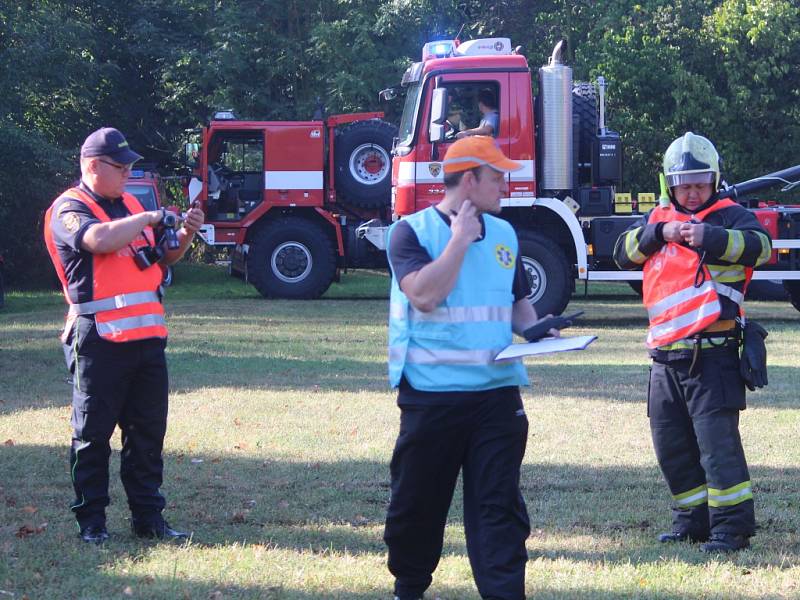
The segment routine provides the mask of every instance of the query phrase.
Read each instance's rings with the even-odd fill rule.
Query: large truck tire
[[[631,280],[627,282],[629,286],[640,298],[643,297],[643,280]]]
[[[573,107],[573,114],[575,115],[578,129],[577,146],[574,150],[575,156],[580,166],[578,170],[578,185],[591,183],[591,173],[592,147],[598,130],[599,108],[597,94],[593,85],[586,82],[576,82],[573,87],[572,95]]]
[[[790,300],[790,295],[780,280],[754,279],[749,283],[746,294],[747,299],[762,301],[785,301]]]
[[[800,312],[800,280],[784,280],[784,287],[789,295],[791,304]]]
[[[312,221],[295,217],[286,217],[269,222],[259,229],[250,243],[247,259],[247,278],[263,296],[269,298],[308,299],[318,298],[328,289],[336,274],[336,255],[332,241],[320,225]]]
[[[397,128],[383,120],[371,119],[372,120],[357,121],[340,130],[335,137],[335,188],[342,200],[350,205],[365,208],[382,208],[390,205],[391,193],[391,151],[394,138],[397,134]]]
[[[520,243],[520,258],[532,289],[529,299],[540,317],[550,314],[559,315],[563,312],[569,302],[574,283],[566,255],[556,243],[542,234],[523,230],[519,235]]]

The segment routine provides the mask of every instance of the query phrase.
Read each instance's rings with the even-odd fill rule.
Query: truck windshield
[[[408,86],[406,98],[400,125],[397,146],[410,146],[414,138],[414,130],[422,85],[418,82]]]
[[[154,190],[150,185],[126,184],[125,191],[133,195],[138,199],[144,210],[149,211],[157,210],[159,207],[156,198]]]

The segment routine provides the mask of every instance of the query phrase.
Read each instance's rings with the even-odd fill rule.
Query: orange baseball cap
[[[496,144],[493,137],[480,136],[471,136],[458,140],[450,146],[444,158],[442,165],[445,173],[453,173],[471,169],[485,165],[499,172],[511,172],[523,168],[521,164],[506,157]]]

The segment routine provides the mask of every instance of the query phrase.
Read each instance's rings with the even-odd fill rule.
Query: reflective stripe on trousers
[[[673,495],[673,499],[678,506],[685,508],[697,506],[706,503],[708,499],[709,493],[706,485],[704,484],[681,494]]]
[[[714,507],[733,506],[753,498],[751,481],[746,481],[729,488],[723,489],[708,488],[708,502],[710,506]]]

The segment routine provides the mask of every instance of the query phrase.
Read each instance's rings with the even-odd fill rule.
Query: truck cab
[[[548,65],[539,70],[539,98],[534,97],[531,72],[526,59],[508,38],[489,38],[460,43],[456,40],[430,42],[423,47],[422,60],[409,66],[401,83],[407,90],[399,137],[394,149],[393,178],[393,213],[396,220],[440,201],[445,196],[441,160],[460,129],[478,127],[481,115],[477,110],[479,94],[494,98],[498,125],[493,134],[500,149],[524,168],[508,175],[508,197],[502,200],[502,217],[513,223],[519,235],[521,258],[532,287],[531,301],[541,314],[562,312],[568,303],[577,276],[589,274],[586,219],[602,214],[614,220],[615,233],[627,227],[633,216],[615,217],[612,199],[621,180],[622,148],[619,136],[598,123],[597,95],[592,85],[573,85],[571,69],[562,62],[562,45],[556,47]],[[607,141],[605,154],[596,161],[605,168],[592,170],[592,153],[600,140]]]

